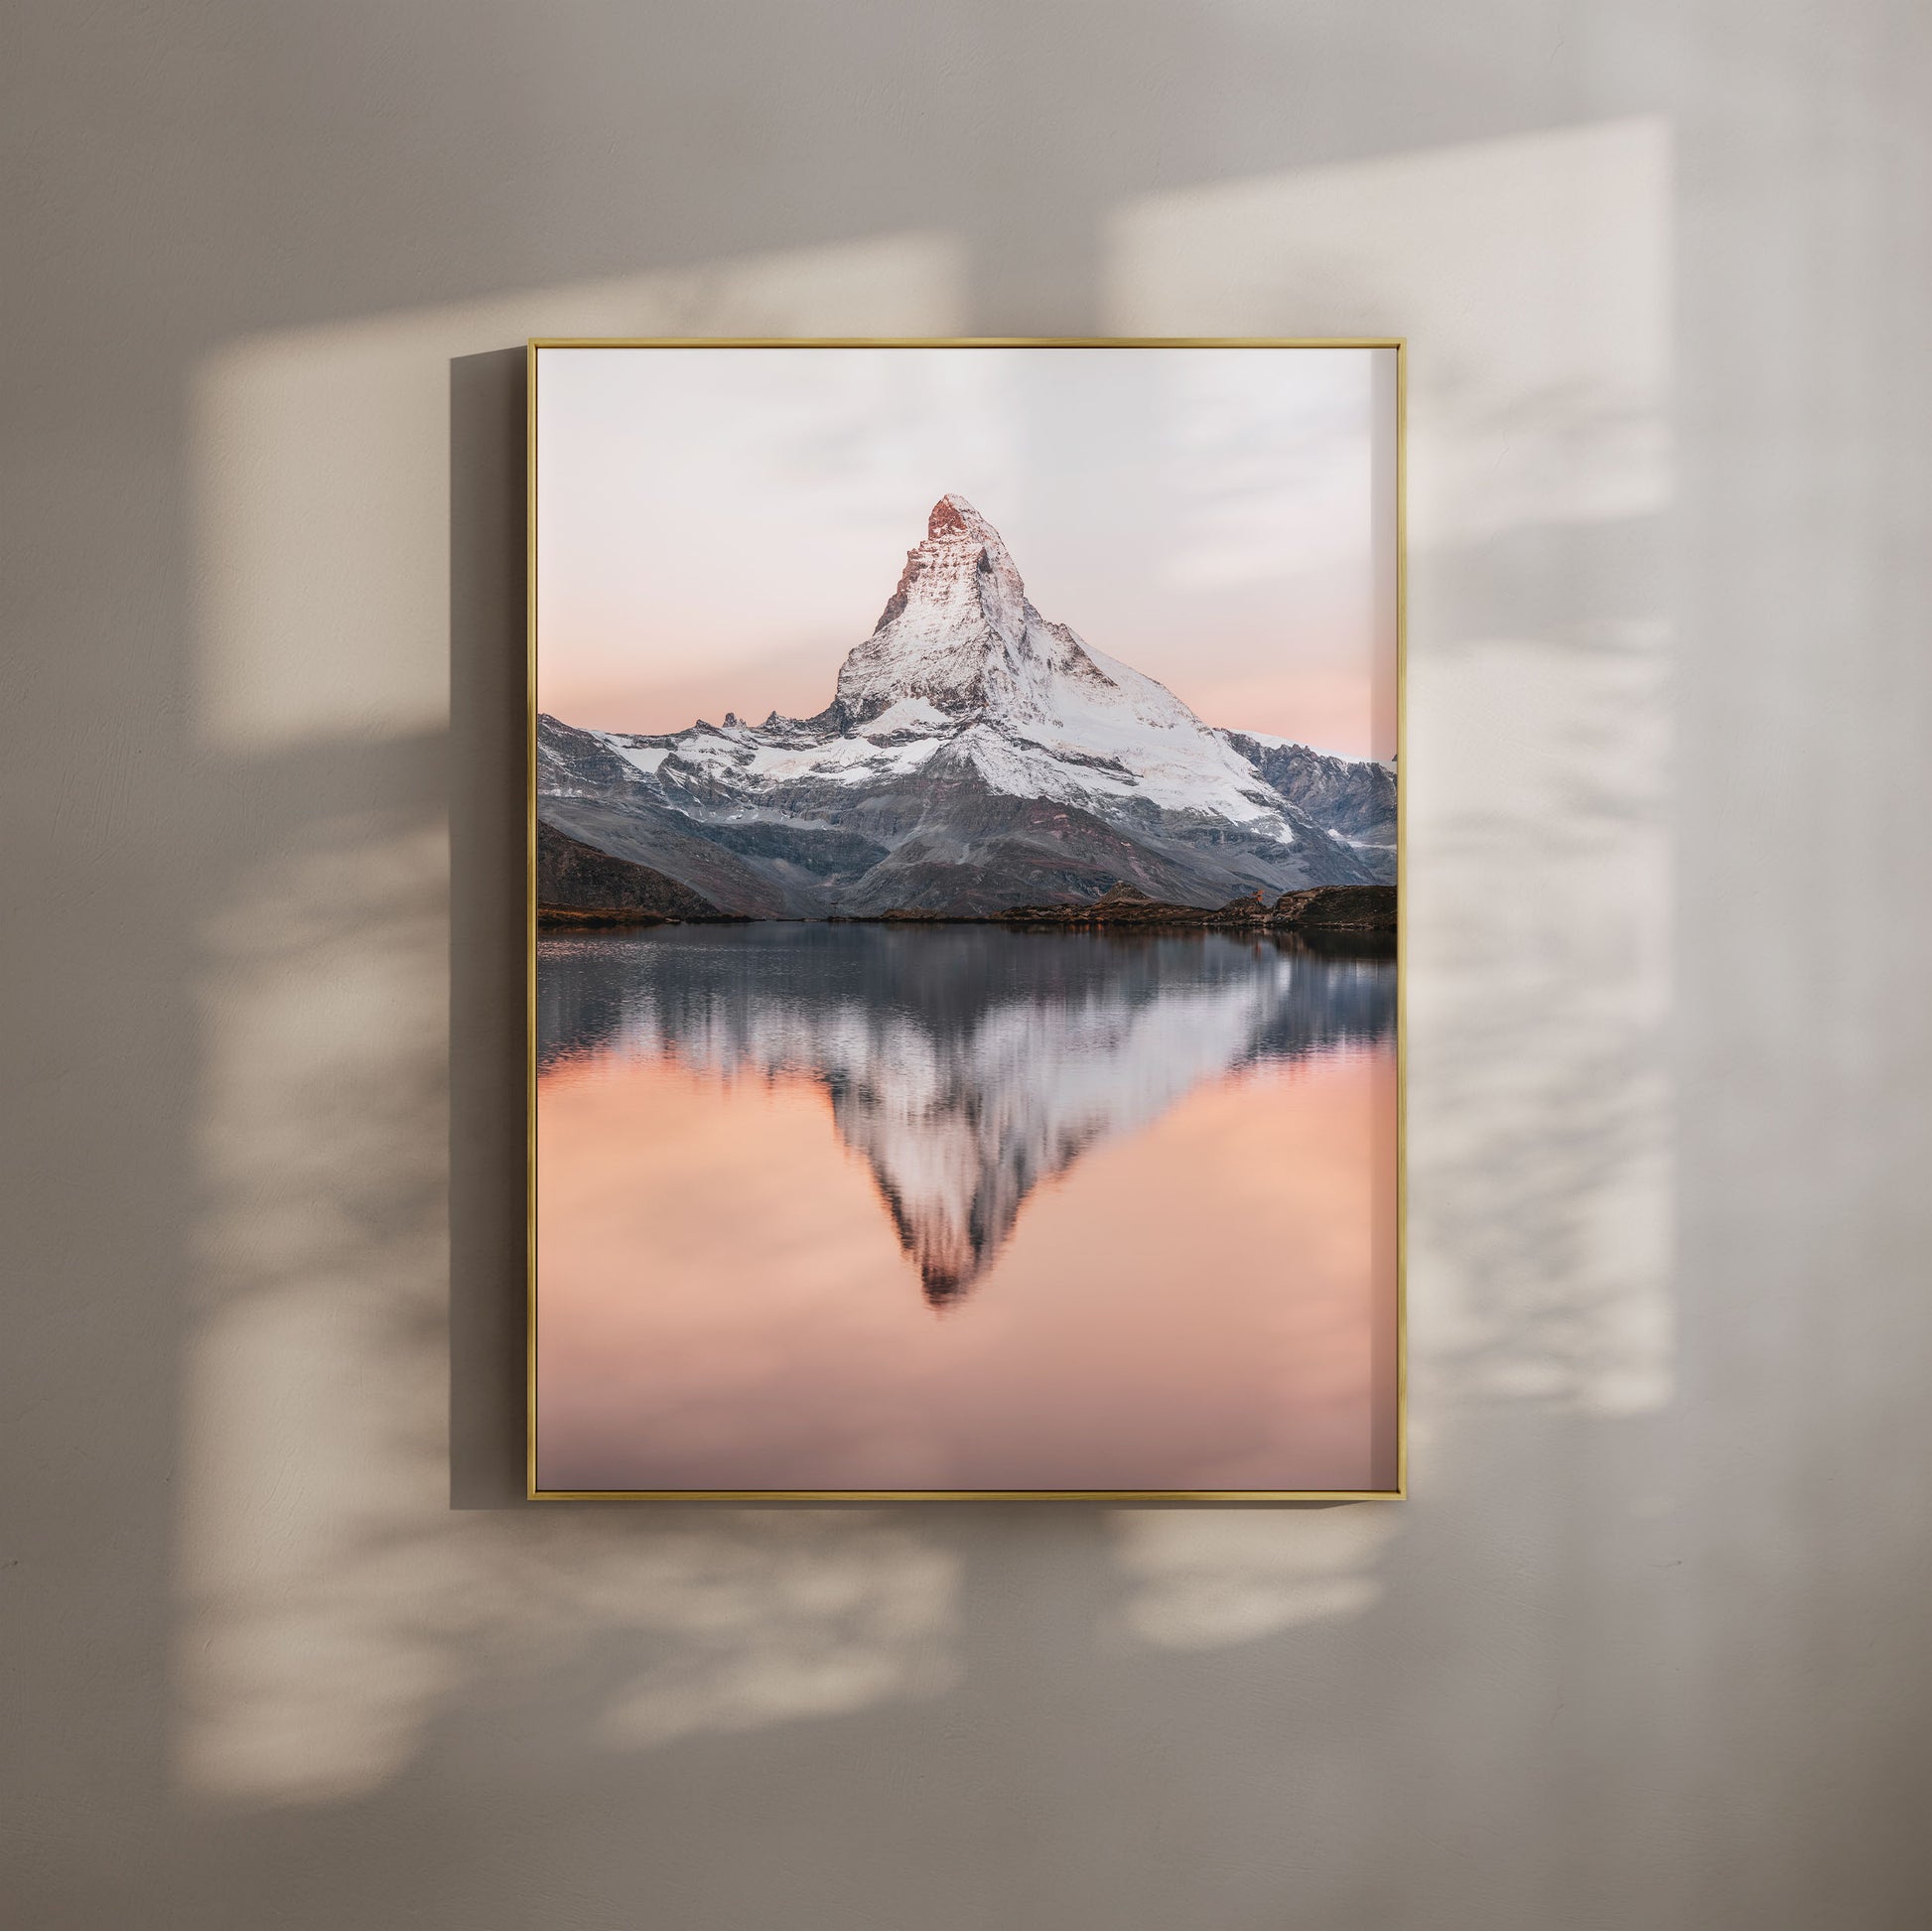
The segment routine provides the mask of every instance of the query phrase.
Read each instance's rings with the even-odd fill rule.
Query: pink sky
[[[1394,643],[1387,531],[1393,511],[1392,464],[1371,457],[1371,349],[542,349],[538,374],[538,671],[540,708],[581,727],[663,732],[726,713],[809,715],[829,701],[843,655],[870,632],[938,495],[963,493],[1001,530],[1040,612],[1172,688],[1211,724],[1271,732],[1352,755],[1392,755]]]

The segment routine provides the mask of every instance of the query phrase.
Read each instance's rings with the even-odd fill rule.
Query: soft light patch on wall
[[[193,400],[202,728],[212,742],[251,749],[339,735],[389,736],[439,728],[448,710],[449,483],[448,364],[453,357],[519,345],[530,336],[942,334],[959,327],[961,278],[958,244],[941,235],[912,233],[806,251],[773,254],[248,339],[212,356],[197,375]]]

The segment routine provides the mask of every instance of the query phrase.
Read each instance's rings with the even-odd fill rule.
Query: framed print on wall
[[[1398,342],[537,343],[530,344],[530,1073],[529,1491],[534,1498],[1114,1496],[1245,1500],[1398,1496],[1405,1490],[1399,910],[1404,346]]]

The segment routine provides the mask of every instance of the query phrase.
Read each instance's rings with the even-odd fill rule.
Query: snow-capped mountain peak
[[[661,871],[724,905],[760,913],[1035,903],[1056,891],[1087,897],[1124,878],[1154,896],[1216,904],[1245,891],[1366,881],[1377,876],[1382,822],[1394,812],[1357,808],[1347,832],[1301,807],[1301,788],[1355,808],[1359,781],[1328,761],[1211,728],[1164,684],[1097,650],[1037,610],[999,531],[961,494],[938,499],[872,632],[845,657],[832,704],[811,719],[770,717],[755,728],[735,717],[657,736],[549,729],[540,736],[541,785],[559,829]]]
[[[871,636],[849,654],[839,675],[837,696],[845,718],[860,727],[906,698],[921,699],[952,717],[989,709],[1011,688],[1026,654],[1029,627],[1039,620],[1027,598],[1023,580],[997,530],[963,497],[949,493],[932,506],[924,540],[908,552],[900,578]]]
[[[850,652],[838,676],[838,699],[849,727],[871,729],[884,713],[906,703],[924,703],[953,721],[981,715],[1000,723],[1055,716],[1054,686],[1069,681],[1091,693],[1117,688],[1121,666],[1106,667],[1069,627],[1047,621],[1029,599],[1023,578],[998,530],[963,496],[950,492],[932,506],[925,539],[908,552],[902,574],[871,636]],[[1142,710],[1154,691],[1173,721],[1193,714],[1153,681],[1128,671],[1126,678],[1147,688],[1139,696]]]
[[[1201,809],[1247,822],[1276,806],[1251,766],[1165,685],[1093,650],[1068,625],[1048,621],[1034,605],[1000,532],[963,496],[948,493],[932,506],[925,539],[908,553],[902,575],[873,633],[849,654],[838,678],[838,708],[849,729],[876,740],[904,731],[968,731],[961,749],[995,788],[1039,796],[1069,795],[1044,764],[1049,759],[1079,768],[1074,791],[1136,792],[1169,809]]]

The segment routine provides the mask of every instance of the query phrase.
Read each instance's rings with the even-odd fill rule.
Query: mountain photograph
[[[1385,1492],[1395,1471],[1393,1197],[1398,835],[1387,350],[634,349],[539,348],[532,881],[536,944],[535,1493]],[[804,488],[830,397],[872,423],[863,461]],[[1005,471],[1021,494],[1039,601],[984,501]],[[1206,489],[1179,490],[1203,421],[1232,442]],[[911,498],[924,529],[882,569],[890,506]],[[934,468],[971,486],[913,493]]]

